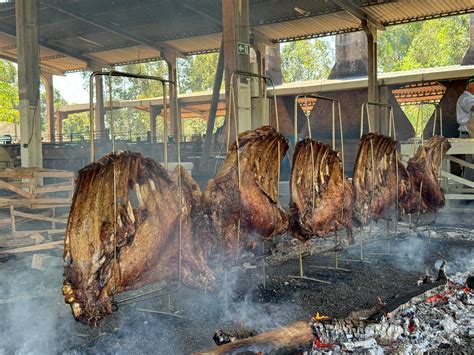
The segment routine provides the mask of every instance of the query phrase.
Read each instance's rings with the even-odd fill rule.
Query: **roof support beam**
[[[369,22],[375,26],[379,30],[385,31],[385,28],[381,22],[365,12],[362,8],[357,6],[350,0],[325,0],[338,6],[347,12],[354,17],[360,20]]]
[[[85,62],[88,67],[94,67],[109,68],[112,66],[108,63],[104,62],[97,59],[73,50],[63,48],[49,43],[43,39],[42,40],[41,35],[38,42],[41,47],[52,50],[57,52],[82,61]],[[0,23],[0,32],[8,35],[16,38],[16,31],[15,27]]]
[[[118,35],[122,37],[130,40],[139,44],[145,45],[156,50],[160,51],[160,53],[166,50],[170,52],[174,52],[178,57],[185,57],[184,53],[180,52],[176,47],[158,41],[154,41],[132,33],[128,30],[116,25],[109,23],[105,23],[97,19],[94,19],[94,16],[87,17],[67,9],[57,4],[53,4],[45,1],[40,1],[44,4],[66,15],[87,23],[102,29],[106,31],[111,32]]]
[[[53,75],[64,76],[64,73],[60,70],[51,66],[46,65],[43,63],[40,64],[41,73],[44,73]],[[17,63],[18,61],[16,57],[8,53],[0,53],[0,58],[11,62]]]
[[[179,5],[187,9],[192,11],[201,16],[220,26],[221,31],[222,29],[222,23],[221,19],[202,10],[198,7],[189,3],[185,2],[181,1],[183,2],[179,2]]]

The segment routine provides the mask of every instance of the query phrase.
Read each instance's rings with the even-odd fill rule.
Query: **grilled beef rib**
[[[209,181],[207,188],[204,194],[204,202],[206,213],[209,217],[212,234],[219,236],[222,250],[227,251],[253,245],[252,236],[258,236],[266,238],[282,233],[287,229],[288,222],[285,213],[279,204],[277,187],[278,181],[278,158],[282,159],[288,148],[287,140],[271,126],[264,126],[259,128],[241,133],[238,138],[238,147],[235,141],[231,146],[227,156],[217,175]],[[240,160],[240,185],[239,181],[238,160]]]
[[[315,236],[320,237],[326,237],[330,232],[337,231],[342,227],[346,227],[351,241],[352,215],[352,187],[348,179],[343,175],[342,164],[337,152],[333,150],[326,144],[308,138],[297,143],[294,154],[290,182],[290,190],[289,231],[294,238],[305,241]]]
[[[126,153],[110,154],[82,169],[79,174],[70,212],[66,233],[64,254],[65,266],[63,291],[66,302],[70,304],[75,319],[83,323],[93,325],[112,311],[111,297],[117,293],[138,288],[154,282],[166,280],[176,280],[178,273],[180,203],[178,187],[163,167],[151,159],[142,157],[139,153],[124,152]],[[193,239],[192,223],[188,220],[194,203],[188,192],[193,190],[189,183],[189,176],[182,172],[183,193],[181,251],[181,280],[186,285],[204,287],[213,281],[213,276],[202,255],[199,242]],[[114,179],[116,190],[116,215],[114,211]],[[114,215],[117,216],[114,234]]]

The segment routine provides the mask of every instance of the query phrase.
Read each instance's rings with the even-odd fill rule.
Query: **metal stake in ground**
[[[339,259],[338,250],[339,252],[338,243],[338,238],[337,229],[334,233],[334,242],[335,242],[334,246],[335,250],[335,265],[334,267],[326,266],[311,266],[312,268],[329,270],[347,272],[352,271],[346,268],[340,268],[339,265]]]
[[[289,278],[296,279],[308,280],[309,281],[318,282],[327,284],[331,284],[331,282],[323,280],[313,278],[305,276],[304,273],[303,261],[302,248],[302,243],[303,242],[299,241],[299,266],[300,272],[299,276],[294,275],[290,275]]]

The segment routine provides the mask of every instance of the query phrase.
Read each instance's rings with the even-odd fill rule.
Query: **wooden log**
[[[0,207],[12,206],[16,207],[20,206],[33,208],[33,206],[41,205],[44,206],[52,207],[57,205],[66,204],[70,205],[72,200],[70,197],[64,198],[57,197],[57,198],[52,197],[50,198],[44,198],[24,199],[4,198],[0,198]]]
[[[312,342],[312,331],[307,321],[297,321],[287,326],[252,337],[203,351],[194,353],[195,354],[218,355],[247,352],[256,353],[268,353],[277,350],[294,353],[304,347],[309,346]]]
[[[15,253],[32,252],[36,251],[53,249],[59,246],[64,244],[64,241],[60,240],[62,241],[57,241],[39,244],[30,246],[15,248],[14,249],[0,250],[0,254],[10,254]]]
[[[12,209],[11,214],[18,217],[24,217],[24,218],[37,220],[46,221],[50,222],[57,223],[67,224],[67,218],[58,218],[46,216],[40,214],[36,214],[26,213],[14,210],[13,211]]]
[[[33,194],[42,194],[55,192],[66,191],[71,191],[75,188],[74,187],[73,183],[62,183],[58,184],[50,184],[34,188]]]
[[[6,189],[11,191],[23,197],[28,198],[32,198],[32,193],[28,191],[26,191],[19,187],[13,184],[0,180],[0,189]]]

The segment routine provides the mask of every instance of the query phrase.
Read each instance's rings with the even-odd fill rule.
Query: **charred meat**
[[[278,160],[283,158],[288,148],[287,140],[271,126],[264,126],[257,129],[243,132],[238,136],[238,146],[235,141],[230,147],[227,157],[217,175],[209,181],[207,188],[204,194],[204,202],[206,213],[209,217],[212,234],[219,236],[221,250],[234,250],[242,246],[246,247],[253,245],[252,236],[268,238],[286,231],[288,223],[285,213],[279,204],[277,187],[278,181]],[[238,167],[240,161],[240,175]]]
[[[450,149],[450,144],[447,138],[440,136],[432,136],[424,145],[420,145],[415,155],[408,161],[407,168],[411,183],[411,192],[407,197],[403,199],[403,208],[406,213],[417,213],[435,212],[445,205],[445,198],[438,179],[442,162],[446,153]]]
[[[406,194],[410,193],[411,188],[407,173],[396,151],[396,141],[389,137],[374,133],[363,134],[360,140],[360,145],[353,172],[354,205],[353,206],[353,221],[358,225],[366,225],[372,220],[377,220],[385,216],[390,207],[396,204],[402,193]]]
[[[290,182],[290,191],[291,197],[289,215],[289,230],[292,236],[300,240],[305,241],[315,236],[320,237],[325,237],[331,232],[337,231],[342,227],[347,228],[351,237],[352,219],[352,187],[347,178],[343,176],[342,163],[337,152],[333,150],[327,145],[312,139],[306,139],[297,143],[294,154]]]
[[[181,276],[182,282],[187,285],[204,287],[213,282],[213,276],[202,255],[199,242],[195,241],[192,231],[193,225],[189,220],[193,209],[193,186],[189,176],[184,175],[181,180],[184,193],[179,193],[177,184],[170,178],[166,170],[152,159],[144,158],[138,153],[125,152],[116,154],[110,154],[82,169],[79,174],[70,212],[66,233],[64,253],[65,266],[63,292],[66,302],[70,304],[75,319],[83,323],[93,325],[112,311],[111,297],[117,293],[138,288],[154,282],[166,280],[176,280],[178,275],[179,244],[181,244]],[[181,243],[179,237],[180,214],[182,222]],[[184,203],[180,203],[179,196],[182,196]]]

